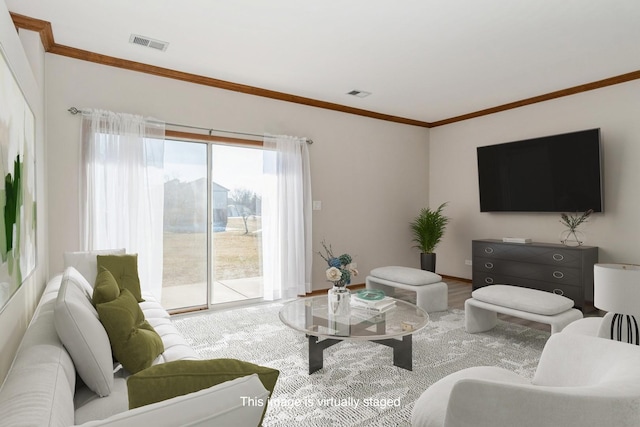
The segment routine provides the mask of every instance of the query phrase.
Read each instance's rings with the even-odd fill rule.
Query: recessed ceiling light
[[[353,90],[347,93],[349,95],[356,96],[362,98],[366,97],[372,94],[369,92],[358,90]]]
[[[144,36],[133,34],[131,34],[129,41],[130,43],[162,51],[166,51],[169,44],[168,42],[157,40]]]

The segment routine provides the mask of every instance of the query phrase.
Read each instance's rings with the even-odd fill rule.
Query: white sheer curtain
[[[128,253],[138,253],[138,268],[142,291],[151,291],[160,301],[162,286],[163,241],[163,215],[164,193],[163,170],[165,126],[163,122],[134,115],[97,110],[84,110],[82,120],[82,144],[81,237],[84,250],[125,248]]]
[[[264,136],[264,161],[265,183],[262,205],[262,220],[263,234],[262,245],[264,289],[264,298],[270,300],[295,297],[311,291],[312,248],[311,243],[311,188],[308,147],[305,139],[287,136]]]

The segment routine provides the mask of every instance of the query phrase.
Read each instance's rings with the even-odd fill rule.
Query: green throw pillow
[[[120,290],[117,282],[111,273],[104,267],[99,267],[100,272],[98,273],[93,291],[92,300],[94,306],[115,300],[120,294]]]
[[[209,360],[179,360],[156,365],[129,377],[127,383],[130,409],[150,404],[197,391],[231,380],[253,374],[257,374],[265,388],[272,394],[279,374],[278,370],[234,359],[213,359]]]
[[[137,254],[128,254],[124,255],[97,255],[97,263],[99,272],[101,265],[111,272],[121,289],[128,289],[135,297],[138,303],[144,301],[141,294],[140,282],[138,272]]]
[[[110,302],[100,304],[96,306],[100,319],[108,335],[114,357],[131,373],[135,373],[149,367],[156,357],[164,351],[164,346],[160,337],[151,325],[145,320],[144,315],[135,298],[128,290],[124,289],[117,298]]]

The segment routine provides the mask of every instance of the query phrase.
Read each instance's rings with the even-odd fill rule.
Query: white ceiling
[[[9,11],[51,22],[56,43],[107,55],[214,78],[411,119],[432,122],[630,72],[640,70],[640,0],[326,0],[318,1],[284,0],[5,0]],[[133,33],[169,42],[168,51],[162,52],[130,44],[129,37]],[[366,99],[345,94],[354,89],[372,92]]]

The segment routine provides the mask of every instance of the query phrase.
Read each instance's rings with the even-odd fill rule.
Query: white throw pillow
[[[120,249],[113,249],[89,251],[67,252],[64,253],[64,266],[65,270],[69,267],[73,267],[85,278],[92,288],[93,288],[98,271],[97,266],[97,255],[121,255],[126,253],[125,248]]]
[[[54,310],[54,324],[59,337],[73,360],[77,372],[88,387],[100,396],[106,396],[110,394],[113,387],[113,359],[109,339],[103,326],[99,320],[97,312],[91,303],[91,294],[87,298],[86,290],[90,286],[81,274],[74,267],[69,267],[64,271]]]

